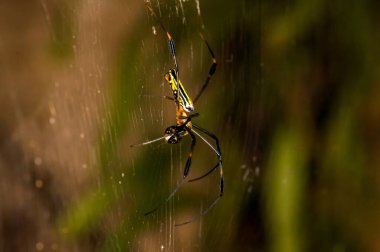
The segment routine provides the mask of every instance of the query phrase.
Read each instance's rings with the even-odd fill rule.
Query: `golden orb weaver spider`
[[[190,170],[193,152],[196,142],[195,134],[208,145],[213,151],[217,155],[218,161],[216,165],[200,177],[189,179],[188,182],[193,182],[202,179],[210,174],[218,168],[219,168],[220,172],[219,193],[215,200],[204,210],[200,214],[195,216],[189,220],[175,225],[176,226],[184,225],[192,222],[207,214],[211,208],[213,208],[223,195],[224,189],[224,180],[222,162],[222,156],[218,138],[212,133],[191,122],[191,119],[200,115],[197,113],[189,114],[194,111],[194,105],[207,87],[213,74],[215,73],[217,64],[214,54],[209,44],[204,38],[202,34],[200,34],[202,39],[205,43],[212,58],[212,64],[210,68],[209,73],[204,83],[193,102],[188,96],[179,78],[179,69],[176,58],[176,50],[172,37],[155,13],[149,3],[145,4],[150,13],[160,25],[163,31],[166,33],[170,49],[171,55],[174,61],[174,68],[169,70],[165,75],[165,79],[170,86],[173,94],[173,97],[164,96],[164,98],[174,101],[176,104],[176,125],[167,127],[163,136],[156,139],[145,142],[139,144],[131,145],[131,147],[142,146],[150,144],[164,139],[166,143],[173,144],[177,144],[184,136],[189,135],[192,139],[190,149],[184,170],[183,176],[172,193],[155,208],[145,213],[146,216],[154,212],[171,199],[179,189],[187,177]],[[215,141],[215,147],[202,136],[198,131],[198,130]]]

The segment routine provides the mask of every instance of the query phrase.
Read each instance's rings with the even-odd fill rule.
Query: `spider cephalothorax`
[[[182,138],[182,132],[178,130],[178,126],[174,125],[169,127],[165,130],[165,139],[167,143],[171,144],[175,144],[179,142]]]

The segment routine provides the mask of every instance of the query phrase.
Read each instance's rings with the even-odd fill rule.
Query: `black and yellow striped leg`
[[[171,35],[167,30],[156,14],[153,10],[150,3],[148,1],[145,5],[151,13],[151,14],[156,20],[160,25],[160,26],[167,36],[171,54],[173,58],[176,72],[177,78],[179,78],[179,68],[177,62],[176,55],[176,51],[174,43],[174,40],[173,40]]]
[[[220,180],[221,188],[220,190],[222,195],[224,190],[223,185],[224,180],[223,176],[222,161],[222,156],[219,144],[219,141],[217,137],[212,133],[207,130],[202,128],[195,124],[193,124],[193,127],[199,130],[215,140],[216,148],[216,152],[214,149],[214,151],[218,157],[218,163],[211,169],[207,172],[201,176],[196,178],[190,179],[189,182],[193,182],[201,179],[207,176],[219,167],[221,167],[221,182]],[[206,140],[202,138],[202,140],[203,140],[205,141]],[[206,143],[210,145],[207,141]]]
[[[171,53],[172,56],[174,60],[174,64],[176,72],[177,77],[179,80],[179,67],[177,63],[176,55],[176,51],[174,43],[174,41],[171,36],[169,32],[166,31],[167,36],[169,41],[169,45]]]
[[[208,85],[210,81],[211,77],[212,77],[216,70],[217,64],[214,53],[213,52],[209,44],[205,39],[201,33],[200,34],[200,35],[203,41],[205,42],[210,54],[212,57],[212,64],[209,70],[209,71],[208,75],[201,89],[195,98],[194,97],[193,103],[195,104],[204,91]]]
[[[189,172],[191,164],[192,158],[193,153],[195,145],[196,145],[196,139],[194,135],[189,128],[185,126],[185,130],[188,132],[192,139],[190,150],[186,163],[184,171],[183,178],[184,179],[186,178]]]
[[[217,203],[223,195],[224,193],[224,179],[222,163],[222,157],[220,149],[219,142],[218,138],[212,133],[198,126],[193,124],[193,127],[199,130],[210,137],[214,139],[216,143],[216,150],[205,139],[198,134],[197,135],[211,147],[217,155],[218,157],[218,164],[215,166],[205,174],[197,178],[189,180],[189,182],[195,181],[205,177],[215,170],[215,169],[219,167],[220,171],[219,193],[219,194],[209,206],[199,214],[194,216],[190,219],[187,221],[177,224],[174,225],[177,226],[181,226],[187,224],[188,224],[201,218],[207,214]],[[193,128],[192,131],[196,133]]]
[[[184,125],[183,129],[179,130],[180,131],[184,130],[188,132],[192,139],[190,150],[185,166],[183,175],[180,181],[170,195],[156,207],[153,209],[145,213],[144,215],[148,215],[156,211],[163,205],[169,201],[176,193],[182,185],[188,175],[188,174],[190,170],[193,152],[196,144],[196,139],[194,135],[191,131],[190,129],[185,126]]]

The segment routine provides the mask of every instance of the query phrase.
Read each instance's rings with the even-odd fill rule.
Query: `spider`
[[[192,101],[187,94],[184,87],[179,79],[179,67],[176,58],[176,51],[173,39],[153,10],[150,4],[146,3],[146,6],[150,13],[157,21],[164,32],[166,33],[172,58],[174,61],[174,68],[170,69],[164,76],[172,91],[173,97],[168,96],[164,96],[164,98],[175,102],[176,106],[176,125],[173,125],[166,128],[164,135],[156,139],[138,144],[131,145],[131,147],[142,146],[150,144],[164,139],[167,144],[176,144],[180,142],[183,137],[189,135],[192,139],[190,148],[184,170],[183,176],[172,193],[155,208],[145,213],[146,216],[154,212],[171,199],[179,189],[189,174],[192,159],[193,151],[197,141],[195,136],[197,136],[209,146],[216,155],[218,160],[216,165],[204,174],[202,176],[188,180],[189,182],[193,182],[202,179],[210,174],[218,168],[220,172],[219,190],[219,194],[209,206],[198,215],[187,221],[174,226],[178,226],[190,223],[198,219],[207,214],[210,209],[214,207],[219,200],[223,196],[224,186],[224,180],[222,162],[222,156],[217,136],[205,129],[192,122],[192,118],[199,116],[199,113],[190,114],[194,111],[194,105],[198,100],[208,85],[212,76],[215,73],[217,64],[214,54],[209,44],[204,38],[202,34],[199,34],[205,43],[212,58],[212,63],[207,77],[197,96]],[[199,132],[203,133],[215,141],[215,147],[208,141]]]

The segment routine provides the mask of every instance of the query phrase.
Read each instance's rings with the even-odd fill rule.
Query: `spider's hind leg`
[[[200,135],[197,131],[193,130],[193,132],[197,134],[210,148],[214,151],[218,158],[218,161],[216,165],[204,174],[203,175],[196,178],[190,179],[189,182],[193,182],[201,179],[207,176],[219,167],[220,167],[221,173],[221,180],[223,180],[222,158],[221,150],[220,148],[219,141],[215,134],[212,133],[207,130],[202,128],[199,126],[195,124],[193,124],[193,127],[199,130],[210,137],[215,140],[215,142],[216,148],[208,142],[205,138]]]
[[[198,136],[216,153],[218,157],[218,161],[217,165],[213,167],[213,168],[203,175],[194,179],[189,180],[189,182],[195,181],[203,178],[210,174],[219,167],[220,170],[219,193],[218,195],[210,205],[203,211],[199,214],[194,216],[189,220],[178,224],[175,224],[175,226],[180,226],[188,224],[201,218],[207,214],[217,203],[223,195],[224,193],[224,179],[222,163],[222,157],[220,149],[219,142],[218,138],[212,133],[194,124],[193,123],[193,127],[199,130],[210,137],[214,139],[216,143],[216,149],[203,137],[193,129],[191,130]]]
[[[188,174],[190,170],[193,152],[196,144],[196,139],[194,135],[191,131],[190,129],[185,126],[184,125],[183,130],[186,131],[191,136],[192,140],[189,153],[188,156],[185,166],[184,172],[182,177],[180,181],[170,195],[158,205],[153,209],[145,213],[144,215],[148,215],[155,212],[156,211],[163,205],[169,201],[176,193],[182,185],[188,175]],[[178,126],[172,126],[167,128],[167,130],[172,131],[173,127],[176,127],[177,131],[178,131]],[[180,135],[183,132],[175,132]],[[174,143],[178,143],[179,139],[177,142],[172,142],[174,145]],[[169,140],[168,143],[170,143]]]

